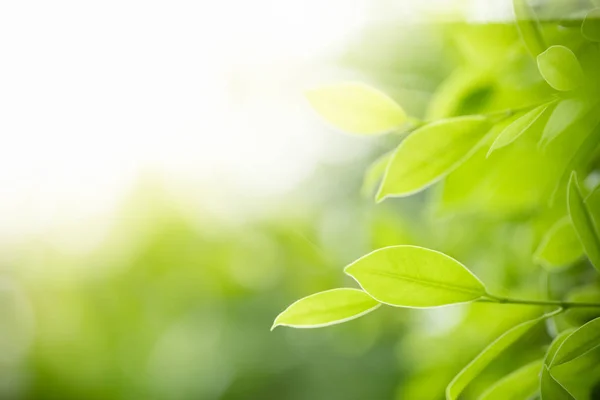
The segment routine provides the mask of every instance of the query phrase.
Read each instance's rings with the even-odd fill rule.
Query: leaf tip
[[[355,279],[354,275],[352,273],[351,268],[352,268],[354,264],[349,264],[351,265],[346,266],[343,271],[346,275],[352,277],[354,279]]]
[[[380,204],[381,203],[385,200],[388,195],[384,189],[385,177],[384,177],[382,182],[376,194],[375,199],[376,204]]]
[[[493,152],[499,148],[496,144],[496,141],[494,141],[494,142],[490,147],[487,153],[486,154],[486,159],[490,157]]]
[[[284,311],[277,315],[277,317],[275,318],[273,323],[270,329],[271,332],[276,328],[279,326],[283,325],[282,324],[280,321],[281,317],[285,312],[285,309]]]

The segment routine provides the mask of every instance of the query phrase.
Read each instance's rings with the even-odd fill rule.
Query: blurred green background
[[[537,298],[545,296],[549,287],[557,294],[574,285],[591,285],[595,291],[598,282],[585,263],[549,279],[531,257],[543,232],[566,213],[562,196],[549,208],[547,202],[569,157],[569,141],[559,141],[547,153],[536,152],[538,131],[485,160],[484,150],[425,194],[375,205],[370,186],[362,181],[369,164],[398,143],[398,136],[370,139],[348,138],[345,146],[361,149],[352,156],[321,163],[309,176],[273,199],[259,212],[243,202],[228,202],[219,213],[196,199],[212,196],[211,189],[195,188],[196,196],[172,195],[163,177],[150,176],[134,183],[96,246],[81,252],[69,252],[40,237],[0,246],[0,399],[184,399],[442,399],[445,386],[483,347],[508,328],[544,310],[534,307],[477,304],[420,311],[386,308],[347,324],[316,330],[269,329],[275,316],[294,300],[318,291],[355,284],[341,272],[345,265],[373,249],[393,244],[417,244],[441,250],[467,264],[495,293]],[[380,20],[354,35],[333,59],[343,73],[320,81],[350,77],[372,84],[392,96],[413,116],[431,118],[503,110],[543,99],[550,93],[518,38],[516,28],[510,23],[442,22],[432,17],[429,23]],[[471,398],[507,372],[540,357],[550,337],[539,329],[486,371],[464,395]],[[554,41],[580,46],[579,39],[567,30],[545,27]],[[569,314],[563,319],[588,320],[594,315]]]

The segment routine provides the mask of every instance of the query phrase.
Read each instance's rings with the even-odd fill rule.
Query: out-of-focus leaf
[[[582,68],[574,53],[567,47],[559,45],[549,47],[546,51],[538,55],[537,62],[539,70],[542,76],[551,87],[560,91],[570,91],[582,85],[584,76]]]
[[[569,218],[562,219],[553,225],[543,238],[534,255],[534,260],[545,268],[551,271],[557,268],[568,266],[580,259],[583,255],[583,250],[576,232]]]
[[[567,300],[573,302],[596,303],[600,304],[600,288],[596,285],[589,285],[576,288],[570,291],[567,296]],[[572,322],[578,325],[586,323],[595,318],[600,317],[600,308],[575,307],[577,308],[570,308],[564,315]]]
[[[488,153],[488,156],[494,151],[511,143],[517,139],[535,123],[538,119],[546,110],[549,106],[549,104],[543,104],[533,109],[517,119],[501,132],[492,145]]]
[[[438,120],[463,115],[476,114],[493,99],[495,88],[490,80],[490,77],[476,69],[468,67],[463,67],[455,70],[437,89],[429,104],[426,115],[426,120]]]
[[[600,184],[585,198],[584,202],[592,218],[594,226],[597,232],[600,232]]]
[[[561,158],[547,152],[539,151],[537,147],[538,138],[544,123],[547,119],[547,115],[543,115],[520,139],[501,151],[496,151],[486,159],[487,148],[482,148],[472,157],[447,176],[439,189],[442,193],[436,210],[441,214],[451,215],[457,213],[484,213],[497,216],[527,212],[547,198],[547,187],[555,182],[553,169],[557,170],[561,164]],[[495,132],[500,133],[503,129],[496,129],[499,125],[505,127],[510,124],[503,121],[495,125],[488,136],[492,139]],[[547,161],[552,157],[552,163]]]
[[[513,6],[517,27],[523,42],[531,55],[535,58],[547,48],[544,38],[542,34],[541,27],[536,15],[526,0],[513,0]]]
[[[582,34],[586,39],[596,42],[600,42],[600,7],[592,10],[586,15],[581,28]]]
[[[559,384],[551,374],[547,366],[544,366],[541,375],[540,392],[542,400],[576,400],[560,383]]]
[[[484,138],[491,125],[488,119],[482,116],[467,116],[438,121],[427,125],[415,131],[402,142],[395,151],[389,164],[377,195],[377,200],[380,201],[387,197],[404,197],[420,191],[443,178],[457,167],[476,151]]]
[[[574,151],[569,151],[568,158],[568,162],[564,164],[560,177],[556,182],[550,199],[551,203],[559,196],[563,193],[568,194],[567,188],[573,171],[578,171],[586,164],[593,155],[595,150],[600,143],[600,114],[594,107],[585,117],[580,119],[575,123],[570,131],[569,135],[563,135],[547,146],[546,150],[553,147],[558,154],[565,154],[564,149],[568,146],[576,145]]]
[[[600,239],[596,230],[593,219],[585,203],[582,195],[580,191],[577,176],[575,172],[573,172],[569,181],[567,198],[570,217],[573,225],[585,252],[589,259],[596,269],[600,269]]]
[[[560,102],[553,110],[545,126],[540,143],[542,144],[546,144],[552,141],[559,135],[566,131],[574,125],[576,121],[580,119],[584,115],[587,110],[587,105],[583,100],[574,98],[576,99],[567,99]]]
[[[563,342],[556,352],[549,365],[550,369],[568,362],[585,354],[590,351],[594,350],[600,346],[600,317],[585,324],[570,334]]]
[[[497,382],[484,393],[480,396],[479,400],[516,400],[529,399],[537,392],[539,385],[539,375],[543,365],[543,360],[539,359],[526,365],[513,372]]]
[[[366,293],[358,289],[346,288],[340,288],[317,293],[298,300],[276,317],[272,329],[278,326],[285,326],[297,328],[315,328],[327,326],[344,322],[357,318],[378,308],[381,305]]]
[[[402,126],[407,120],[406,112],[389,97],[375,89],[362,84],[346,83],[318,88],[307,92],[306,96],[312,106],[318,114],[335,127],[347,133],[370,135],[390,132]]]
[[[543,320],[557,313],[553,312],[532,320],[520,324],[512,328],[506,332],[489,345],[464,368],[456,376],[447,387],[446,392],[446,400],[452,400],[457,399],[458,397],[471,381],[477,377],[488,365],[504,351],[537,324]]]
[[[407,245],[400,245],[383,248],[372,252],[354,262],[345,268],[346,273],[357,281],[365,291],[380,302],[399,307],[433,307],[476,300],[486,294],[485,288],[481,281],[459,262],[444,254],[436,251],[420,247]]]
[[[361,192],[364,196],[371,196],[374,191],[377,187],[382,178],[391,159],[393,152],[388,153],[384,154],[375,160],[368,168],[364,176],[362,185]]]

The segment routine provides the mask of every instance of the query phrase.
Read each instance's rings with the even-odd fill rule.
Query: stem
[[[560,307],[564,309],[573,308],[600,308],[600,303],[575,302],[552,300],[531,300],[517,299],[488,295],[484,298],[477,301],[494,303],[509,304],[531,305],[542,306],[555,306]]]

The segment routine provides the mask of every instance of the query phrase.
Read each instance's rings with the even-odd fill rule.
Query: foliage
[[[559,274],[571,277],[556,294],[548,286],[534,299],[493,294],[507,291],[499,281],[485,285],[471,271],[453,257],[427,247],[401,244],[377,249],[347,266],[345,270],[374,301],[394,307],[424,308],[463,303],[481,303],[482,307],[500,306],[508,309],[532,307],[538,316],[509,328],[447,382],[446,399],[455,399],[464,394],[471,398],[528,398],[535,394],[543,399],[592,398],[600,382],[598,366],[600,345],[600,302],[568,299],[591,277],[595,281],[600,262],[600,205],[597,200],[598,153],[600,140],[600,50],[598,46],[598,9],[589,9],[585,17],[572,18],[567,22],[543,19],[545,8],[535,10],[524,0],[515,0],[516,29],[497,25],[488,29],[497,36],[474,35],[471,26],[454,36],[464,60],[430,98],[429,109],[420,116],[417,112],[396,130],[403,135],[389,135],[396,148],[377,159],[365,177],[364,191],[372,187],[379,176],[381,181],[376,196],[377,201],[395,197],[417,196],[429,212],[419,215],[425,225],[430,217],[451,216],[455,224],[464,224],[465,235],[493,235],[510,224],[532,232],[533,239],[526,249],[528,261],[543,268],[532,269],[530,277],[545,276],[548,281]],[[378,111],[369,105],[356,112],[357,104],[372,104],[369,95],[360,103],[353,85],[328,86],[324,96],[312,91],[309,100],[327,121],[339,129],[361,134],[360,129],[349,129],[342,115],[354,126],[363,124],[357,118],[377,127]],[[330,313],[317,294],[295,304],[276,318],[292,325],[318,310],[314,327],[350,320],[349,309],[354,309],[354,318],[365,314],[366,306],[353,308],[350,298],[342,315],[335,311],[345,305],[336,301]],[[548,327],[545,335],[535,335],[527,347],[532,354],[551,343],[545,358],[508,361],[509,371],[477,386],[478,376],[541,325]],[[492,257],[485,258],[486,248],[480,248],[478,239],[464,240],[464,236],[453,241],[446,237],[438,243],[456,253],[483,253],[484,262],[475,262],[477,271],[494,278]],[[531,286],[526,274],[518,274],[520,281],[507,282],[515,292]],[[407,390],[407,398],[438,398],[439,393],[415,395]],[[583,321],[572,317],[580,309],[591,311]],[[382,126],[391,127],[386,116],[382,117]],[[553,310],[540,316],[540,308]],[[428,226],[439,226],[434,219]],[[430,237],[440,236],[430,230]]]

